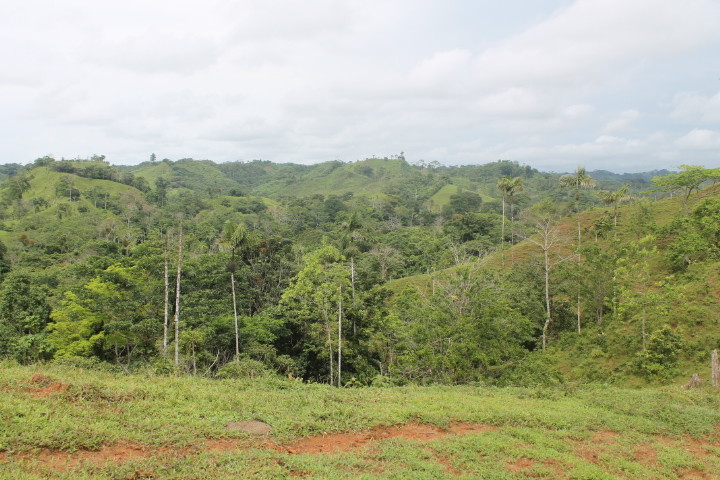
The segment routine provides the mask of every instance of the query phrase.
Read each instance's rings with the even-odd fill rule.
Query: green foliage
[[[455,214],[463,215],[464,214],[478,211],[480,209],[482,202],[482,197],[476,193],[467,191],[462,191],[451,196],[447,206],[443,208],[442,213],[446,216],[451,216]]]
[[[638,354],[637,362],[640,372],[645,375],[651,377],[667,377],[671,375],[678,364],[678,358],[682,348],[682,337],[667,325],[665,325],[650,336],[646,350]]]
[[[562,385],[566,380],[559,369],[557,360],[545,352],[533,352],[524,358],[519,360],[500,377],[498,383],[503,386],[538,387],[546,387]]]
[[[209,375],[235,357],[235,309],[238,314],[238,353],[283,374],[328,382],[342,346],[343,381],[369,384],[379,375],[394,382],[501,382],[515,372],[517,382],[528,383],[544,369],[532,367],[543,325],[543,274],[522,235],[515,219],[523,218],[529,243],[538,240],[538,222],[548,220],[549,256],[549,337],[567,350],[544,357],[572,379],[624,381],[638,372],[629,368],[645,337],[667,322],[682,327],[685,350],[678,355],[678,373],[699,365],[702,351],[720,342],[715,330],[717,278],[712,267],[720,250],[720,201],[712,187],[700,193],[691,215],[675,218],[680,198],[622,206],[624,199],[647,184],[648,175],[626,176],[592,172],[600,186],[613,194],[579,193],[588,172],[579,169],[560,184],[559,177],[506,161],[460,167],[407,163],[402,155],[345,164],[337,161],[313,166],[278,165],[262,161],[223,164],[189,159],[148,162],[134,167],[111,167],[102,156],[70,161],[41,158],[29,167],[4,169],[0,257],[0,354],[24,362],[78,354],[153,373],[153,365],[162,355],[166,256],[168,263],[168,318],[173,318],[178,224],[183,221],[185,259],[181,281],[179,367],[171,371]],[[575,251],[572,228],[561,216],[572,210],[599,205],[605,200],[607,208],[579,213],[574,221],[597,228],[580,229],[582,249]],[[592,327],[606,345],[587,344],[584,332]],[[386,285],[398,294],[406,285],[419,285],[417,294],[389,295]],[[338,313],[341,308],[342,338],[338,339]],[[336,251],[313,257],[331,244]],[[490,273],[504,266],[510,275]],[[231,275],[237,292],[233,305]],[[576,302],[580,305],[580,320],[574,313]]]
[[[461,383],[479,380],[501,374],[503,365],[516,361],[526,355],[525,345],[532,342],[537,326],[513,305],[512,298],[520,292],[512,285],[487,275],[481,275],[470,269],[460,271],[446,282],[436,285],[434,294],[427,299],[419,298],[416,293],[409,291],[396,304],[396,312],[406,332],[399,346],[397,374],[407,380],[420,382]]]
[[[261,362],[247,358],[241,358],[236,361],[227,363],[216,372],[215,376],[220,379],[254,379],[268,377],[270,377],[274,374]]]
[[[103,320],[101,314],[92,311],[73,292],[66,292],[65,299],[62,303],[62,307],[53,311],[51,317],[54,322],[48,325],[49,334],[48,341],[54,350],[56,357],[75,356],[91,356],[99,353],[105,333],[102,329]]]
[[[667,175],[653,178],[652,182],[658,191],[669,192],[683,192],[683,206],[687,211],[687,203],[692,193],[698,190],[702,184],[711,179],[715,179],[720,178],[720,169],[707,169],[701,166],[687,165],[678,166],[682,172],[676,173],[671,173]]]
[[[10,356],[21,362],[31,362],[47,358],[49,349],[46,340],[45,328],[50,318],[51,309],[47,301],[48,290],[37,283],[37,279],[32,276],[30,272],[22,270],[16,270],[7,275],[3,284],[3,288],[0,292],[0,356]]]

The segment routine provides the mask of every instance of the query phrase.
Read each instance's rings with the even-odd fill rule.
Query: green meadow
[[[475,478],[488,479],[553,478],[582,479],[667,479],[720,478],[720,395],[711,389],[687,390],[675,387],[635,390],[600,385],[553,388],[502,388],[479,385],[339,388],[279,378],[216,380],[200,377],[155,375],[150,371],[130,375],[61,365],[20,366],[7,362],[0,367],[0,479],[276,479],[291,478],[334,479],[354,478],[429,479]],[[260,421],[272,427],[267,435],[255,435],[228,429],[234,422]]]

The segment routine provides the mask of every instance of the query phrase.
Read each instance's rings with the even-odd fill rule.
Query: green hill
[[[175,162],[166,161],[156,162],[146,162],[132,170],[135,175],[146,179],[150,185],[155,185],[159,178],[166,180],[171,188],[186,188],[198,192],[216,195],[241,190],[241,185],[227,177],[213,162],[188,159],[183,159]]]

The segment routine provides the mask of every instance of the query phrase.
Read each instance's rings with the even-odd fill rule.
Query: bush
[[[391,387],[395,385],[395,384],[391,378],[383,375],[376,375],[371,381],[371,386],[376,387]]]
[[[546,354],[541,352],[536,352],[529,355],[523,360],[519,362],[517,366],[508,372],[503,374],[498,381],[498,385],[505,386],[539,387],[554,386],[563,384],[565,379],[561,372],[557,369],[556,362]]]
[[[682,347],[682,338],[670,327],[666,325],[651,335],[647,345],[647,349],[637,354],[637,366],[640,373],[648,377],[667,378],[673,374],[678,362],[678,356]]]
[[[122,369],[115,365],[102,361],[95,357],[64,356],[55,359],[51,361],[51,365],[60,366],[90,370],[94,370],[112,373],[123,373]]]
[[[216,377],[222,379],[250,379],[268,377],[274,376],[274,374],[261,362],[247,358],[242,358],[237,361],[228,363],[219,369],[216,374]]]

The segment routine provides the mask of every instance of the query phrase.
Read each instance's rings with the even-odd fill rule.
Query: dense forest
[[[579,168],[567,174],[544,173],[512,161],[466,166],[408,163],[403,155],[346,163],[335,161],[310,166],[254,161],[217,164],[206,160],[152,160],[136,166],[113,166],[102,156],[71,160],[42,157],[27,165],[1,165],[0,250],[0,355],[24,363],[55,361],[122,370],[229,377],[278,375],[345,386],[437,383],[550,384],[574,381],[635,383],[677,381],[705,368],[711,350],[720,347],[720,191],[715,186],[720,170],[684,165],[676,172],[661,171],[622,175]]]

